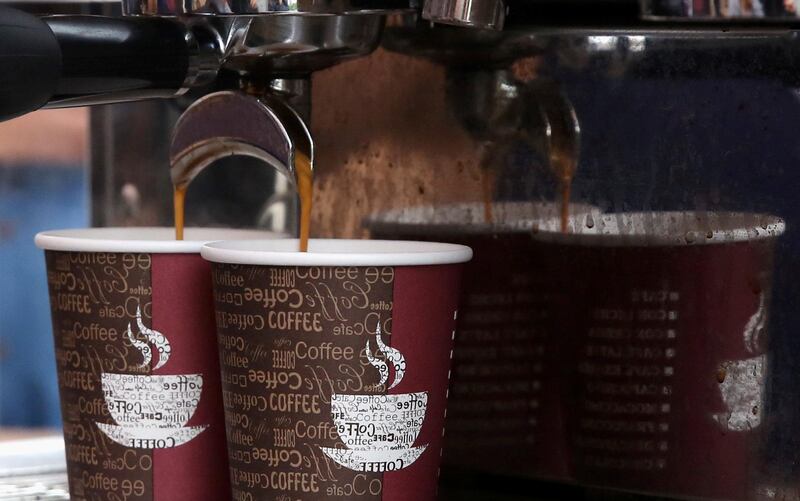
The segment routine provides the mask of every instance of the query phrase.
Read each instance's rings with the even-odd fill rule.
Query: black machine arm
[[[56,16],[39,18],[12,8],[0,7],[0,121],[12,118],[45,106],[71,106],[160,97],[172,97],[196,83],[197,71],[191,64],[201,51],[214,51],[215,39],[198,40],[198,36],[181,23],[167,19],[114,18],[97,16]]]
[[[11,118],[39,108],[46,104],[55,93],[61,73],[62,56],[58,41],[46,23],[35,17],[11,8],[0,7],[0,120]]]

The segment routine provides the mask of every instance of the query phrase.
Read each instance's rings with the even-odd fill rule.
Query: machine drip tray
[[[60,435],[52,435],[47,437],[19,440],[0,441],[0,500],[30,501],[47,500],[69,500],[64,444],[63,439]]]

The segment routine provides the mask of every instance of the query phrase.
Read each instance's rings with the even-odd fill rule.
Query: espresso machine
[[[441,215],[437,208],[472,203],[557,200],[565,179],[572,183],[571,198],[604,211],[733,209],[777,213],[791,224],[800,214],[790,187],[797,183],[800,69],[800,8],[792,1],[748,0],[372,0],[307,1],[299,0],[125,0],[119,4],[10,4],[0,9],[0,118],[7,119],[42,108],[91,105],[91,218],[95,226],[172,225],[172,181],[186,173],[193,181],[187,196],[187,224],[258,227],[286,233],[296,233],[297,205],[291,160],[298,150],[313,154],[315,183],[312,235],[322,237],[365,238],[371,215],[423,206],[433,222]],[[790,232],[780,241],[770,320],[770,358],[763,407],[759,411],[760,443],[746,455],[752,485],[740,499],[800,499],[798,384],[794,383],[800,350],[792,331],[800,320],[794,301],[800,244]],[[728,499],[704,495],[705,490],[627,487],[623,481],[586,480],[501,467],[477,445],[445,457],[441,494],[444,499]],[[686,450],[682,461],[706,465],[725,459]],[[510,449],[541,447],[538,439],[527,443],[524,433]],[[621,467],[612,473],[619,478],[637,474]]]

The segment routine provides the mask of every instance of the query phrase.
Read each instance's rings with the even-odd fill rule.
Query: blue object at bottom
[[[43,252],[35,247],[33,240],[36,233],[43,230],[73,227],[86,227],[89,222],[89,193],[85,169],[34,165],[0,166],[0,425],[34,427],[41,426],[56,427],[61,425],[49,301]]]

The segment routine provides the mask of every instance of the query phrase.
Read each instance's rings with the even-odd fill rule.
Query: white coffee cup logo
[[[187,443],[205,430],[207,426],[185,426],[194,414],[201,398],[203,381],[202,374],[172,375],[149,375],[102,373],[101,382],[107,407],[116,424],[96,423],[100,430],[114,441],[126,447],[150,449],[159,449],[175,447]],[[148,366],[152,359],[152,344],[158,354],[158,361],[154,369],[162,368],[169,359],[171,352],[170,342],[163,334],[144,325],[141,310],[137,307],[136,322],[140,336],[148,341],[143,341],[135,336],[129,323],[125,333],[132,345],[139,350],[143,358],[140,368]]]
[[[428,400],[428,392],[416,392],[403,394],[363,395],[333,394],[331,398],[331,415],[345,448],[321,448],[324,453],[343,467],[359,472],[379,472],[394,471],[406,468],[415,462],[427,448],[427,444],[419,446],[413,445],[419,434],[425,418]],[[375,335],[378,351],[394,369],[394,380],[388,389],[396,387],[403,379],[406,369],[406,361],[401,352],[386,345],[381,338],[380,320]],[[385,361],[372,355],[368,337],[365,349],[365,354],[369,362],[378,372],[380,377],[378,387],[384,386],[389,378],[389,367]]]
[[[713,415],[714,420],[725,430],[741,432],[747,431],[757,428],[761,422],[764,401],[763,394],[766,372],[766,355],[762,354],[757,356],[745,359],[724,361],[718,368],[720,390],[727,412],[719,413]],[[751,316],[744,328],[743,339],[746,350],[750,353],[756,353],[766,324],[766,314],[765,295],[761,294],[757,311]]]

